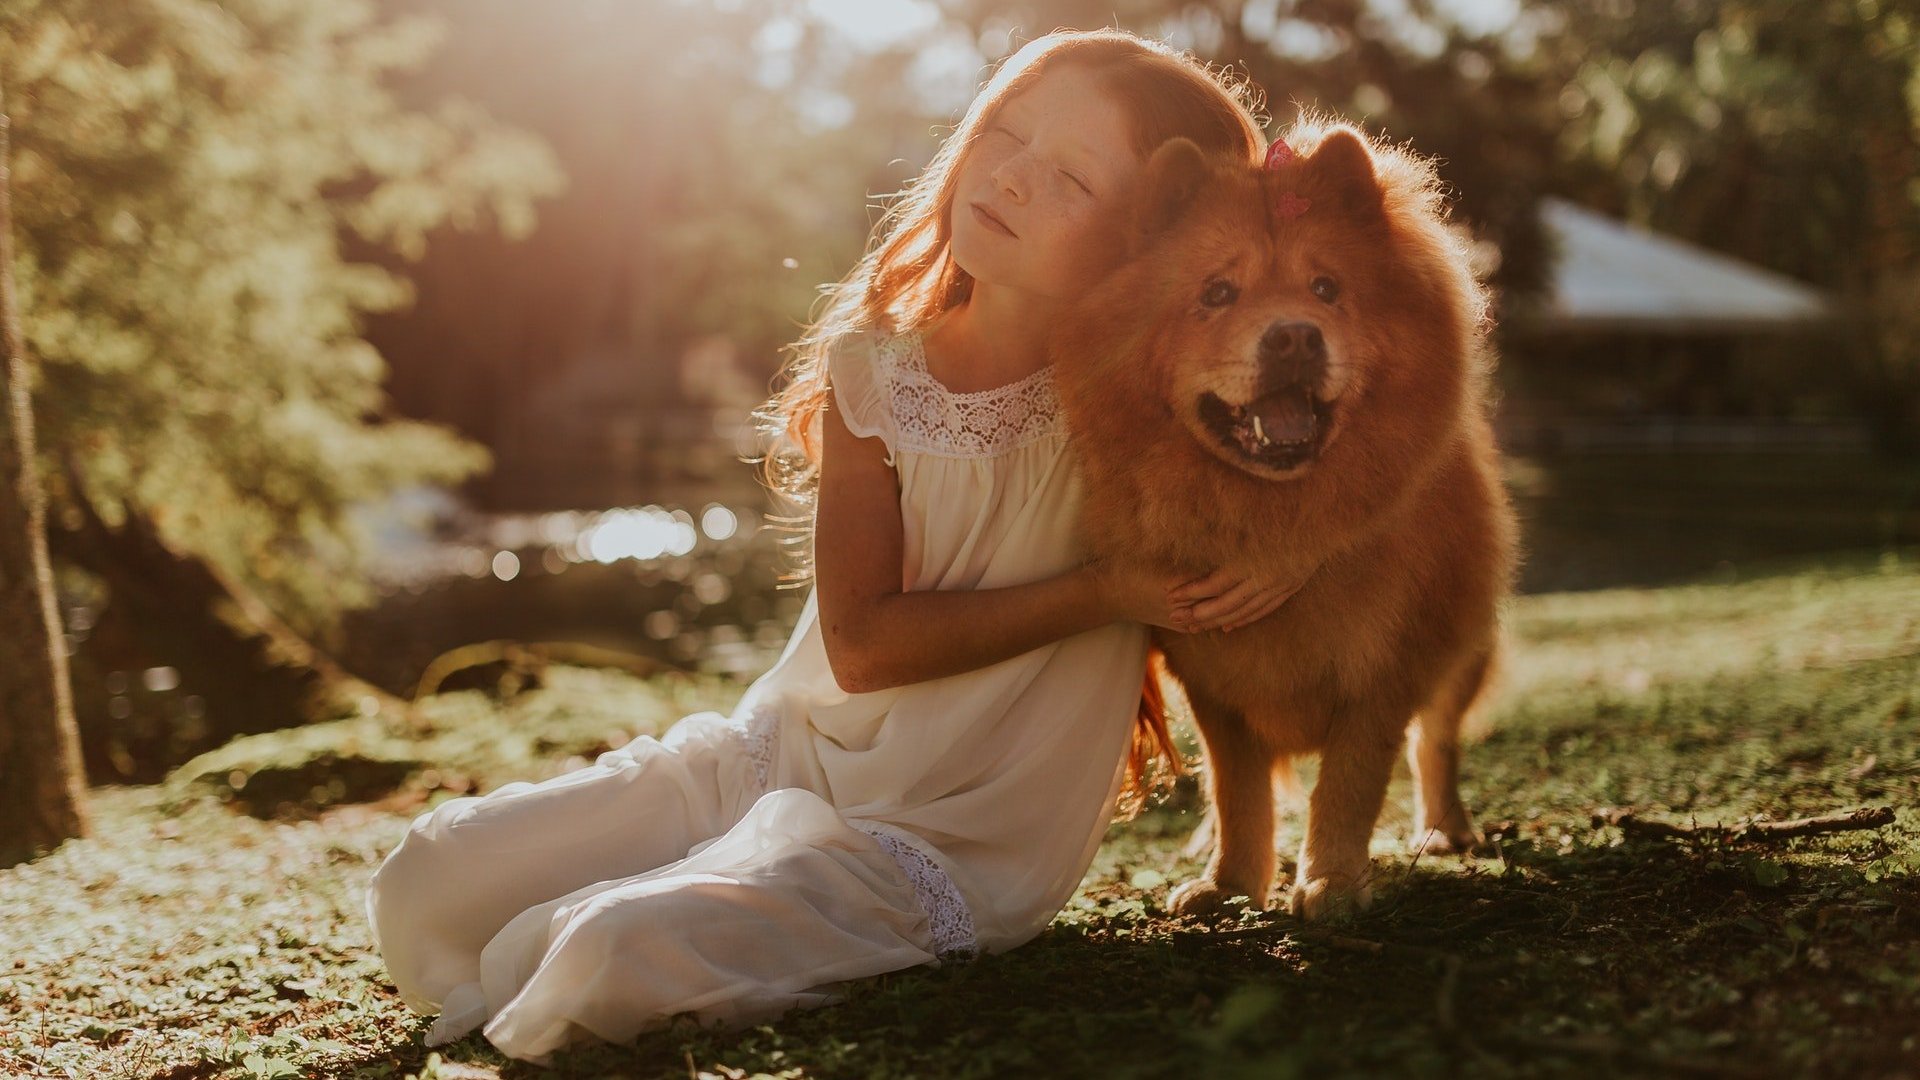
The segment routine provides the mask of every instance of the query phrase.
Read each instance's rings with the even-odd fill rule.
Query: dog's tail
[[[1163,652],[1150,644],[1127,763],[1125,788],[1116,809],[1122,820],[1130,820],[1142,811],[1155,791],[1186,774],[1186,765],[1168,726],[1166,702],[1162,680],[1168,677]]]

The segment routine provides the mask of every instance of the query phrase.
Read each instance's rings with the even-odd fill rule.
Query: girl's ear
[[[1371,153],[1363,137],[1347,126],[1341,125],[1331,129],[1307,159],[1307,167],[1321,180],[1316,186],[1322,194],[1316,195],[1316,203],[1324,199],[1351,220],[1370,220],[1381,216],[1383,209],[1382,193],[1374,169]]]
[[[1137,207],[1134,232],[1136,241],[1144,240],[1165,230],[1180,220],[1191,206],[1208,177],[1210,166],[1202,150],[1191,139],[1177,136],[1161,144],[1148,160],[1140,186],[1141,195]]]

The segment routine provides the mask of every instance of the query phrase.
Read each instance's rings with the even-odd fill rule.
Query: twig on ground
[[[1612,808],[1593,812],[1592,820],[1593,827],[1611,825],[1621,828],[1624,833],[1650,838],[1687,840],[1710,839],[1733,842],[1778,840],[1821,833],[1879,828],[1892,823],[1895,816],[1892,807],[1863,808],[1786,821],[1753,820],[1737,826],[1709,825],[1682,825],[1642,818],[1631,810]]]
[[[1429,828],[1422,836],[1419,843],[1414,851],[1413,858],[1396,879],[1396,883],[1404,882],[1417,866],[1428,845],[1438,833],[1437,829]]]
[[[1208,930],[1186,930],[1174,932],[1173,936],[1178,939],[1188,941],[1228,941],[1249,938],[1277,936],[1287,936],[1285,928],[1268,925],[1212,931]]]

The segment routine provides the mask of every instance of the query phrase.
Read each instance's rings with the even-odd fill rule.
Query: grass
[[[627,1046],[591,1045],[546,1070],[504,1059],[478,1036],[430,1053],[419,1044],[428,1020],[401,1007],[369,945],[362,906],[364,883],[416,813],[440,799],[558,773],[696,708],[726,708],[739,688],[719,681],[649,683],[601,672],[557,669],[546,686],[501,705],[471,691],[432,699],[416,725],[375,717],[244,739],[182,766],[164,786],[94,789],[97,834],[0,875],[0,1075],[96,1077],[624,1077],[1101,1075],[1913,1076],[1920,1063],[1920,550],[1779,566],[1748,580],[1525,597],[1510,612],[1514,663],[1487,736],[1471,750],[1464,787],[1483,822],[1498,824],[1498,856],[1474,861],[1410,857],[1404,775],[1376,834],[1376,907],[1347,924],[1305,927],[1277,914],[1199,925],[1164,913],[1167,890],[1199,869],[1178,850],[1199,810],[1191,783],[1137,821],[1114,825],[1076,897],[1038,940],[1004,955],[861,982],[846,1003],[730,1034],[679,1022]],[[1789,817],[1863,805],[1896,806],[1896,823],[1883,829],[1761,844],[1647,842],[1592,823],[1594,810],[1617,805],[1682,823]]]

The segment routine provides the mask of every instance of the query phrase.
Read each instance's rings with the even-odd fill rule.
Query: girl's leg
[[[691,846],[727,831],[759,794],[748,756],[726,716],[708,711],[687,716],[658,739],[646,735],[598,756],[594,764],[538,783],[511,782],[483,796],[452,799],[417,817],[369,883],[366,904],[375,942],[404,1001],[419,1012],[438,1012],[451,989],[479,977],[482,949],[516,914],[590,884],[637,874],[683,859]]]
[[[428,1042],[436,1046],[484,1023],[486,1038],[511,1057],[545,1063],[553,1050],[589,1036],[622,1043],[684,1011],[703,1023],[737,1026],[766,1021],[792,1008],[826,1005],[845,994],[839,983],[934,961],[929,923],[900,867],[869,835],[848,825],[831,805],[804,788],[769,792],[725,835],[680,863],[622,881],[600,883],[524,912],[485,948],[480,986],[461,990],[477,1004],[461,1022],[438,1026]]]

